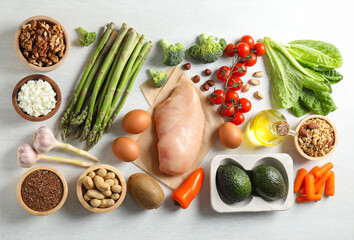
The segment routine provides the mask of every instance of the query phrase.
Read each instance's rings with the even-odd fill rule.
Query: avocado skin
[[[236,166],[231,164],[227,164],[223,165],[220,165],[217,170],[216,179],[216,183],[219,191],[230,203],[239,202],[244,200],[250,196],[252,187],[250,179],[247,174],[243,170]]]
[[[267,165],[260,165],[252,170],[251,176],[252,186],[255,192],[264,199],[269,201],[273,201],[282,198],[286,195],[286,186],[282,174],[275,168],[271,166]]]

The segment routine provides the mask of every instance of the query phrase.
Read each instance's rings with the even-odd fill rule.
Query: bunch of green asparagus
[[[114,31],[114,23],[111,23],[105,31],[92,56],[84,72],[69,104],[62,116],[59,123],[59,128],[62,132],[60,137],[64,140],[72,134],[74,139],[86,140],[86,148],[91,149],[101,138],[104,132],[108,133],[112,126],[114,120],[124,104],[137,76],[147,57],[153,45],[151,41],[145,43],[146,37],[136,32],[134,29],[123,23],[119,31]]]

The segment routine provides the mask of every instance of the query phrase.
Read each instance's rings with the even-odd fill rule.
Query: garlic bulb
[[[17,157],[18,163],[18,164],[20,167],[29,168],[33,166],[38,160],[38,156],[37,154],[31,145],[24,143],[26,144],[21,144],[18,148],[17,152],[18,154],[18,159]]]
[[[43,126],[38,129],[34,136],[34,147],[38,153],[44,153],[48,152],[55,147],[56,147],[57,143],[57,141],[54,136],[50,128]]]

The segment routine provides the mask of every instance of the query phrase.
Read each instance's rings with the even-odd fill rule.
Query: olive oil
[[[291,135],[292,133],[288,124],[285,117],[277,110],[269,109],[271,110],[265,110],[257,114],[249,123],[247,127],[247,134],[250,140],[254,145],[259,146],[274,146],[279,144],[284,141],[287,135]]]

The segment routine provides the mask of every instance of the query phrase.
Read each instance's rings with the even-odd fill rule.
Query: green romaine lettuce
[[[335,84],[339,82],[343,79],[343,77],[338,71],[334,70],[328,70],[330,71],[321,72],[317,72],[326,78],[331,84]]]
[[[310,111],[303,103],[300,99],[299,99],[291,109],[291,110],[296,117],[300,117],[310,112]]]
[[[320,115],[326,115],[331,112],[337,109],[337,108],[331,97],[329,93],[325,92],[313,91],[309,89],[305,88],[304,88],[301,94],[300,99],[303,104],[309,109],[313,112]]]
[[[338,49],[334,45],[320,41],[310,40],[297,40],[289,43],[290,48],[289,51],[294,58],[299,62],[304,65],[314,70],[319,71],[327,71],[331,69],[339,68],[342,64],[342,57]]]

